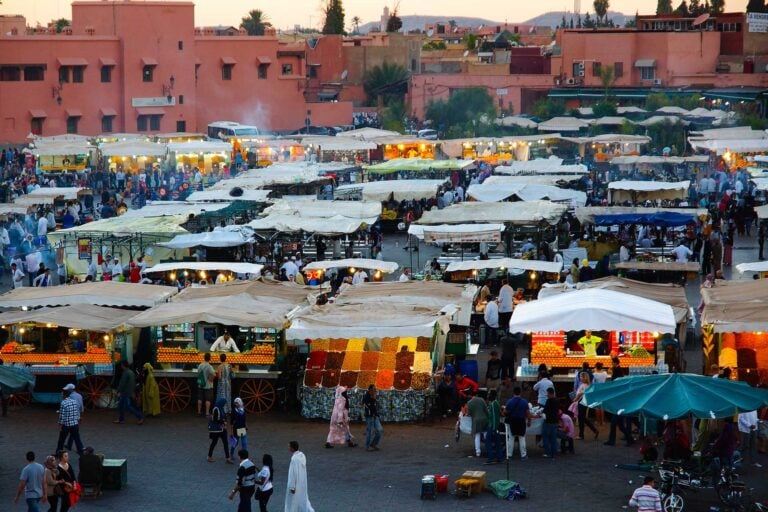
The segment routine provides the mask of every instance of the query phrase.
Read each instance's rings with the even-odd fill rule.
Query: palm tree
[[[260,10],[251,10],[246,17],[243,18],[239,27],[245,29],[249,36],[263,36],[266,28],[272,27],[272,25],[265,14]]]
[[[352,25],[353,23],[354,31],[355,33],[359,33],[359,25],[362,21],[360,17],[359,16],[355,16],[351,19]]]
[[[391,64],[385,60],[380,66],[376,66],[370,69],[364,76],[363,83],[365,91],[371,101],[381,98],[386,103],[403,97],[407,91],[410,74],[406,68],[398,64]]]
[[[595,11],[597,19],[597,26],[604,26],[607,22],[607,12],[609,8],[609,0],[595,0],[593,4]]]

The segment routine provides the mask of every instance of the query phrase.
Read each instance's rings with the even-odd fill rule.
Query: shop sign
[[[81,238],[77,240],[78,258],[80,260],[86,260],[91,258],[92,254],[92,244],[91,239],[85,238]]]
[[[764,33],[768,32],[768,13],[748,13],[747,16],[748,32],[756,33]]]

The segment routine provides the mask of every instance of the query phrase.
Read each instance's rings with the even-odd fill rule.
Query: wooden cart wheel
[[[19,408],[28,406],[31,402],[32,398],[31,392],[27,391],[17,392],[10,395],[8,399],[8,403],[9,407],[14,408]]]
[[[105,377],[91,375],[79,383],[80,390],[83,397],[85,407],[88,409],[94,409],[100,404],[105,396],[109,396],[111,392],[110,391],[108,382]]]
[[[239,395],[243,400],[245,409],[249,412],[256,413],[263,413],[269,411],[274,406],[276,399],[276,393],[273,385],[269,380],[261,379],[247,379],[240,387]]]
[[[159,394],[161,409],[167,412],[176,413],[185,410],[189,406],[192,396],[191,388],[185,379],[179,378],[162,378],[158,380]]]

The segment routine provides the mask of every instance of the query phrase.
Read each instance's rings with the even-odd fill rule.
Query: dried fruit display
[[[362,356],[360,369],[364,371],[374,371],[378,369],[378,365],[381,353],[377,351],[370,351],[366,352],[362,352]]]
[[[350,370],[357,371],[361,369],[362,355],[363,353],[360,351],[348,351],[345,353],[344,360],[342,366],[342,370]]]
[[[361,371],[358,375],[357,387],[361,389],[366,389],[372,384],[376,384],[377,371]]]
[[[411,387],[415,390],[423,390],[428,388],[430,384],[431,379],[431,375],[429,373],[417,372],[413,374],[411,381]]]
[[[327,370],[323,371],[322,379],[321,381],[323,387],[337,387],[339,384],[341,371],[337,369],[332,370]]]
[[[411,387],[412,379],[412,373],[409,371],[402,372],[400,371],[396,371],[394,377],[394,381],[393,386],[396,390],[405,391]]]
[[[323,374],[323,370],[305,370],[304,386],[315,387],[321,384]]]
[[[377,389],[382,390],[387,390],[392,389],[394,384],[394,380],[395,372],[391,370],[379,370],[376,379],[376,385]]]
[[[325,364],[325,370],[337,370],[341,369],[345,353],[341,352],[329,352]]]
[[[401,351],[396,353],[395,371],[401,372],[404,371],[411,371],[411,368],[414,364],[414,352],[403,352]]]
[[[378,368],[380,370],[393,370],[394,372],[396,361],[396,354],[393,352],[381,352],[380,354]]]
[[[352,388],[357,385],[358,377],[359,372],[351,371],[342,371],[340,378],[340,385],[348,388]]]

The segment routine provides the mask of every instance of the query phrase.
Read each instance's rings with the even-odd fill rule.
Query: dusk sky
[[[277,28],[292,28],[295,24],[319,26],[320,21],[320,7],[322,0],[265,0],[261,1],[247,0],[196,0],[196,25],[239,25],[240,19],[251,9],[262,9]],[[406,15],[418,15],[464,16],[479,17],[496,21],[520,22],[547,11],[573,10],[574,2],[561,0],[539,0],[535,1],[513,0],[506,2],[494,0],[400,0],[400,13]],[[0,10],[0,14],[21,14],[25,16],[29,24],[46,23],[51,19],[71,17],[71,0],[3,0]],[[385,5],[393,6],[397,0],[344,0],[348,27],[353,16],[359,16],[364,23],[379,19],[382,10]],[[657,0],[611,0],[611,9],[631,14],[638,10],[642,13],[653,13]],[[743,11],[748,0],[728,0],[725,5],[727,11]],[[581,11],[593,10],[591,0],[581,0]],[[680,0],[673,0],[673,5],[677,5]]]

